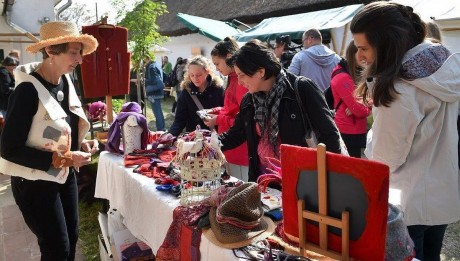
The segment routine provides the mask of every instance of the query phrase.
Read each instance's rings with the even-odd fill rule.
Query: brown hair
[[[345,54],[345,58],[347,62],[348,66],[349,73],[353,80],[355,84],[355,85],[359,83],[361,78],[362,67],[357,63],[356,58],[357,48],[355,45],[353,39],[348,45]]]
[[[63,44],[52,45],[42,48],[41,51],[43,58],[43,59],[47,59],[49,56],[47,52],[46,53],[46,48],[49,48],[51,53],[55,55],[56,55],[67,52],[69,48],[69,43],[61,43]]]
[[[374,77],[375,81],[374,87],[371,94],[365,83],[358,84],[357,93],[364,97],[365,103],[368,98],[372,98],[375,106],[377,107],[381,105],[388,107],[396,97],[398,93],[394,87],[394,81],[401,76],[400,71],[404,54],[410,49],[423,42],[426,34],[426,28],[425,24],[418,15],[414,13],[412,7],[406,6],[391,2],[378,1],[368,4],[355,15],[351,22],[350,30],[354,34],[363,33],[371,47],[375,49],[375,59],[372,65],[364,69],[363,78]]]
[[[200,55],[187,59],[187,62],[188,60],[186,67],[187,67],[187,71],[185,72],[184,79],[181,83],[181,88],[183,89],[188,88],[191,82],[191,79],[188,72],[188,67],[191,65],[197,65],[202,67],[209,75],[212,79],[213,82],[215,82],[216,86],[222,87],[223,85],[223,80],[215,74],[211,67],[211,65],[210,61],[206,58]]]

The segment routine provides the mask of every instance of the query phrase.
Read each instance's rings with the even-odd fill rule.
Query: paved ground
[[[11,192],[9,175],[7,176],[0,174],[0,261],[23,261],[40,260],[40,252],[35,235],[29,230],[23,219],[19,209],[15,203]],[[77,249],[76,261],[84,261],[84,257],[82,256],[81,251]]]

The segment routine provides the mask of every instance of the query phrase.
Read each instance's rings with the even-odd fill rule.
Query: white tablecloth
[[[124,223],[132,234],[149,245],[155,254],[162,244],[172,220],[173,212],[174,208],[180,205],[178,199],[167,193],[156,190],[156,185],[153,179],[133,172],[131,168],[125,168],[122,155],[114,154],[106,152],[101,152],[99,160],[95,193],[95,197],[109,200],[111,208],[117,209],[124,218]],[[209,242],[206,237],[202,236],[200,246],[201,260],[238,260],[233,254],[232,250],[221,248]]]

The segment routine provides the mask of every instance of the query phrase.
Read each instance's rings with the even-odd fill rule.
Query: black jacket
[[[203,129],[209,129],[199,117],[196,112],[199,110],[192,98],[190,93],[198,93],[196,96],[201,103],[204,109],[211,109],[211,108],[223,106],[224,98],[224,89],[220,86],[208,76],[208,80],[211,84],[200,94],[194,84],[190,82],[189,87],[182,91],[178,99],[175,118],[173,123],[168,130],[168,132],[177,137],[185,127],[185,132],[190,132],[195,130],[198,124]]]
[[[12,74],[11,75],[5,67],[0,67],[0,110],[7,110],[9,97],[14,88],[15,84],[15,80]]]
[[[321,92],[314,82],[304,77],[298,84],[299,95],[301,96],[303,107],[303,112],[307,114],[315,131],[318,135],[319,142],[325,144],[328,151],[333,152],[340,153],[339,132],[335,124],[330,111]],[[220,139],[222,143],[222,150],[226,150],[235,148],[247,140],[249,161],[249,181],[256,181],[258,176],[261,174],[259,168],[259,157],[257,151],[259,137],[256,132],[256,124],[254,120],[254,114],[255,110],[252,98],[252,94],[248,93],[243,98],[240,107],[240,111],[235,120],[233,127],[227,132],[220,135]],[[286,71],[287,75],[288,87],[282,97],[279,109],[279,134],[281,138],[281,143],[300,146],[307,147],[304,137],[305,131],[298,103],[293,89],[296,76]]]

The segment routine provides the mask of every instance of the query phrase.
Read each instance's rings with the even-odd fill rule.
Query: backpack
[[[341,99],[335,108],[334,107],[334,98],[331,86],[329,86],[323,93],[326,100],[327,104],[329,108],[333,113],[334,116],[336,110],[338,109],[342,102],[342,100]],[[347,71],[343,68],[341,68],[341,69],[334,71],[331,76],[331,80],[338,74],[342,72],[346,72]]]

